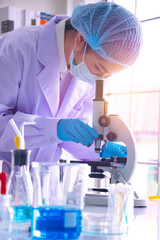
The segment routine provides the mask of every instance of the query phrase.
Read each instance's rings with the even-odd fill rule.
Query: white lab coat
[[[16,148],[14,142],[15,133],[9,121],[12,117],[19,127],[23,121],[36,121],[36,126],[26,126],[25,131],[25,136],[26,148],[32,150],[31,157],[31,161],[57,161],[60,157],[63,148],[70,152],[75,157],[82,160],[98,160],[98,155],[93,151],[93,147],[89,148],[72,142],[61,142],[57,136],[57,123],[60,118],[78,118],[91,125],[92,111],[92,100],[94,96],[94,87],[76,78],[69,73],[66,74],[65,81],[70,80],[69,87],[62,98],[63,100],[59,105],[60,93],[60,65],[56,39],[55,24],[61,20],[61,16],[56,16],[43,26],[25,27],[14,31],[0,38],[0,137],[0,157],[10,162],[10,150]]]

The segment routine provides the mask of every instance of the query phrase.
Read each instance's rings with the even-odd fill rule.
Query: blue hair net
[[[117,63],[125,67],[133,64],[137,58],[139,54],[142,42],[142,31],[140,23],[134,14],[130,12],[123,7],[112,2],[99,2],[97,3],[84,5],[80,4],[74,9],[71,19],[71,24],[77,31],[83,35],[84,39],[89,45],[98,55],[107,60],[113,63]]]

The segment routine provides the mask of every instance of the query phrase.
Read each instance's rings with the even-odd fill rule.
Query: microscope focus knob
[[[110,141],[116,141],[117,139],[117,134],[113,132],[109,132],[106,137],[108,137],[106,138]]]
[[[103,115],[99,118],[98,122],[101,127],[106,127],[110,124],[110,120],[108,116],[104,115]]]

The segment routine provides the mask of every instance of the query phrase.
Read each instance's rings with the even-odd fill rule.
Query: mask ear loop
[[[86,51],[87,45],[87,41],[85,44],[83,56],[83,61],[81,62],[84,62]],[[74,56],[75,46],[73,49],[73,56]],[[73,59],[73,64],[74,62],[74,58]]]
[[[84,62],[86,51],[87,45],[87,41],[85,44],[83,56],[83,62]]]

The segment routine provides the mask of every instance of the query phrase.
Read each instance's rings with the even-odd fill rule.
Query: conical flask
[[[32,207],[31,208],[32,202],[33,188],[29,170],[30,150],[16,150],[12,151],[12,166],[11,173],[8,180],[7,189],[7,194],[11,194],[12,196],[14,208],[14,221],[17,222],[24,222],[31,219]]]

